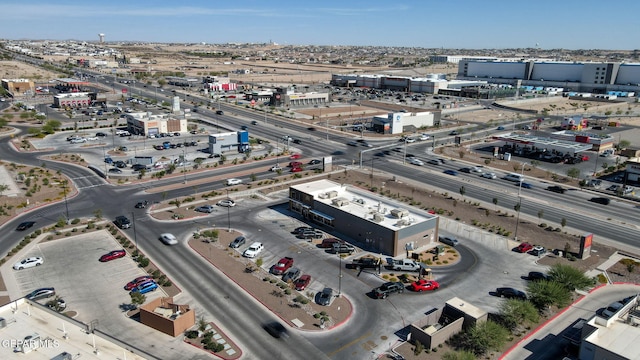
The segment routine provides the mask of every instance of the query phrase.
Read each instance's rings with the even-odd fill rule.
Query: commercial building
[[[87,107],[91,105],[92,99],[89,92],[76,92],[74,93],[63,93],[54,95],[53,100],[53,106],[57,108],[72,108]]]
[[[609,91],[636,92],[640,91],[640,63],[627,63],[569,62],[561,62],[534,60],[504,61],[461,60],[458,64],[457,79],[478,80],[485,80],[491,83],[501,83],[515,85],[519,79],[524,86],[558,87],[567,90],[590,92],[604,94]]]
[[[294,88],[279,88],[271,95],[269,106],[286,107],[305,106],[322,105],[329,102],[329,94],[327,93],[310,92],[304,93],[297,93]]]
[[[188,132],[188,124],[187,119],[183,116],[177,117],[171,114],[159,114],[155,115],[150,112],[141,112],[137,113],[126,113],[127,129],[131,134],[138,135],[156,135],[162,133],[184,133]]]
[[[195,325],[195,310],[191,309],[188,305],[183,305],[175,304],[172,297],[159,297],[140,307],[140,322],[148,326],[171,336],[175,337],[182,334],[188,329]]]
[[[35,93],[35,83],[28,79],[2,79],[2,88],[8,92],[12,97],[18,97]]]
[[[342,234],[361,244],[367,250],[393,256],[399,256],[415,249],[423,248],[435,243],[438,238],[439,217],[415,208],[408,208],[403,204],[397,203],[388,199],[360,189],[328,180],[320,180],[292,186],[289,191],[289,209],[299,214],[306,219],[317,224],[330,232],[334,231]]]
[[[246,152],[250,150],[249,135],[247,131],[239,131],[235,132],[220,133],[209,135],[208,145],[210,154],[222,154],[228,151],[236,151],[242,153]]]
[[[387,89],[408,92],[438,94],[447,89],[458,92],[465,87],[473,87],[486,85],[488,81],[476,80],[447,80],[445,74],[429,74],[423,77],[394,76],[382,75],[360,74],[332,74],[331,84],[338,86],[357,87],[361,87],[379,89]]]
[[[414,131],[419,128],[424,127],[431,127],[440,125],[441,115],[441,110],[433,110],[418,113],[402,112],[390,113],[386,116],[374,116],[372,120],[372,126],[374,131],[386,134],[401,134],[399,133]]]

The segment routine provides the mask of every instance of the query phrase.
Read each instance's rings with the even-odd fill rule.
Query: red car
[[[125,290],[130,291],[146,281],[153,280],[153,278],[154,277],[146,275],[148,276],[141,276],[136,278],[125,285],[124,288]]]
[[[296,167],[302,167],[303,164],[300,162],[294,161],[289,163],[289,167],[295,168]]]
[[[292,169],[291,167],[291,172],[295,173],[296,172],[300,172],[304,170],[300,167],[293,167]]]
[[[295,159],[299,159],[301,158],[301,154],[297,153],[296,154],[292,154],[290,157],[290,159],[295,160]]]
[[[516,250],[517,252],[522,253],[526,253],[534,248],[533,247],[531,244],[530,244],[526,242],[522,243],[516,248]]]
[[[295,289],[298,291],[302,291],[303,290],[307,287],[311,280],[311,277],[312,276],[304,274],[306,275],[303,275],[294,282]]]
[[[439,284],[437,281],[431,280],[421,279],[412,283],[409,287],[410,290],[418,292],[427,291],[437,290],[439,288]]]
[[[126,255],[126,251],[124,250],[114,250],[100,257],[99,261],[102,262],[107,262],[116,259],[124,257]]]
[[[271,269],[271,273],[276,275],[280,275],[285,273],[288,269],[292,267],[294,262],[293,258],[289,257],[284,257],[278,261]]]

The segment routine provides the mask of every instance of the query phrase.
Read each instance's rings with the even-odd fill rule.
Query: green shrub
[[[75,224],[74,225],[79,223],[80,221],[80,219],[78,218],[74,218],[71,222],[71,224]]]

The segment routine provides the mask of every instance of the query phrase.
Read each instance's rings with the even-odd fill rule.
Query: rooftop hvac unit
[[[401,227],[401,226],[405,226],[409,225],[408,221],[403,219],[402,219],[398,221],[397,220],[396,226]]]
[[[409,215],[409,212],[405,209],[397,208],[399,209],[392,209],[390,213],[393,216],[400,219]]]
[[[317,196],[321,199],[325,199],[329,198],[329,197],[328,193],[321,193]]]
[[[364,199],[360,198],[356,198],[354,197],[352,201],[353,202],[357,204],[364,205],[365,203]]]
[[[334,198],[338,196],[338,191],[332,190],[333,191],[328,191],[327,194],[329,198]]]
[[[347,199],[343,198],[337,198],[332,200],[332,203],[334,206],[341,207],[349,204],[349,202]]]
[[[383,221],[384,220],[384,216],[378,213],[375,213],[373,216],[373,221],[377,223],[379,223]]]

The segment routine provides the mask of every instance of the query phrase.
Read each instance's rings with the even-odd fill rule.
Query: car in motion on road
[[[497,177],[495,173],[491,172],[484,172],[486,173],[482,173],[481,175],[483,178],[492,179],[496,179]]]
[[[546,253],[546,249],[542,246],[538,245],[536,247],[535,245],[531,251],[529,252],[531,255],[538,256],[544,255]]]
[[[99,260],[101,262],[106,262],[114,260],[126,256],[126,251],[124,250],[115,250],[101,256]]]
[[[317,294],[317,297],[316,302],[320,305],[326,306],[330,305],[331,302],[333,297],[333,289],[331,288],[324,288],[322,292]]]
[[[160,236],[160,240],[166,245],[174,245],[178,244],[178,242],[176,238],[173,234],[169,233],[162,233]]]
[[[44,263],[44,259],[41,257],[29,257],[18,262],[13,265],[13,269],[16,270],[22,270],[22,269],[34,267],[42,265]]]
[[[236,204],[234,200],[230,199],[225,199],[218,201],[217,206],[226,207],[234,207]]]
[[[380,299],[385,299],[389,295],[395,293],[403,293],[405,288],[403,282],[387,282],[373,290],[373,294],[375,298]]]
[[[275,165],[270,168],[270,171],[274,172],[281,171],[283,168],[282,167],[278,165]]]
[[[441,243],[454,247],[458,245],[458,243],[459,243],[457,239],[450,237],[440,237],[439,240]]]
[[[594,197],[589,200],[591,202],[592,202],[604,205],[609,205],[610,203],[610,199],[606,197]]]
[[[426,162],[433,165],[439,165],[442,163],[436,159],[430,159],[430,160]]]
[[[321,161],[317,159],[313,159],[309,161],[309,165],[313,165],[320,164],[321,162]]]
[[[416,292],[429,291],[437,290],[439,288],[439,284],[437,281],[433,280],[419,279],[411,284],[410,286],[409,284],[409,289]]]
[[[550,191],[558,193],[563,194],[568,190],[564,188],[559,186],[553,185],[555,186],[551,186],[547,187],[547,190]]]
[[[253,258],[257,256],[264,248],[263,244],[259,242],[254,242],[243,252],[243,256],[249,258]]]
[[[302,155],[298,153],[295,153],[290,156],[291,161],[292,160],[296,160],[301,158],[302,156]]]
[[[153,277],[148,275],[144,275],[146,276],[141,276],[134,279],[126,284],[124,287],[125,290],[130,291],[134,288],[145,282],[154,280],[153,279]]]
[[[457,176],[458,174],[455,170],[447,169],[448,170],[444,170],[443,173],[446,174],[453,176]]]
[[[122,216],[117,216],[115,219],[114,224],[121,229],[127,229],[131,227],[131,223],[129,219],[127,217],[120,215]]]
[[[532,189],[533,187],[533,185],[529,183],[523,182],[521,182],[520,185],[522,188],[528,189]],[[519,183],[516,183],[516,187],[518,184]]]
[[[289,337],[286,329],[281,323],[277,322],[269,322],[271,323],[264,324],[263,327],[269,334],[275,338]]]
[[[208,205],[203,205],[195,208],[194,210],[197,212],[207,213],[211,213],[215,210],[214,206],[207,204]]]
[[[415,158],[411,158],[409,162],[414,165],[421,166],[425,165],[423,161],[419,159],[414,157]]]
[[[311,276],[306,274],[301,276],[294,282],[294,286],[297,291],[301,291],[305,289],[309,284],[311,281]]]
[[[147,207],[145,206],[147,206],[149,202],[147,201],[140,201],[139,203],[138,201],[134,207],[137,208],[141,208],[143,209]]]
[[[503,297],[511,299],[515,299],[526,300],[527,298],[526,294],[522,291],[513,288],[507,287],[503,287],[501,288],[497,288],[496,291],[496,296],[501,297]]]
[[[33,300],[38,300],[55,296],[56,293],[54,288],[52,287],[48,287],[50,288],[40,288],[33,291],[25,296],[26,299]]]
[[[18,231],[23,231],[29,228],[34,227],[32,226],[36,223],[33,221],[27,221],[20,223],[16,229]]]
[[[242,179],[232,178],[226,180],[226,185],[228,186],[237,185],[242,183]]]

